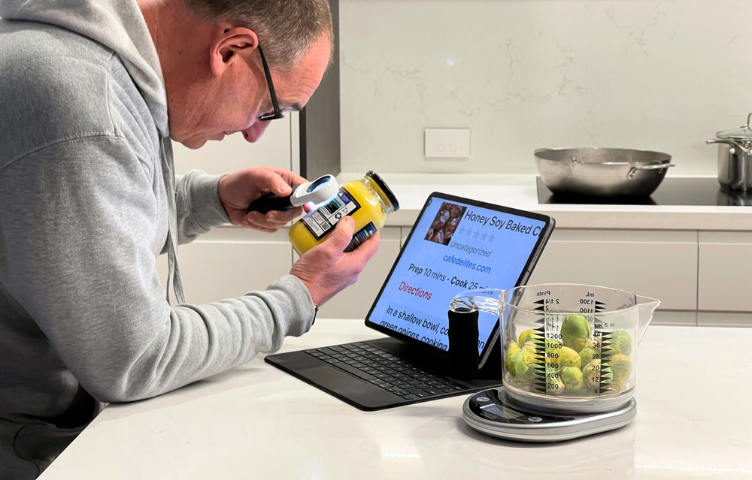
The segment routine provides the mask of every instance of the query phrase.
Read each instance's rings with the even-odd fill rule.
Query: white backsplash
[[[541,147],[579,147],[590,146],[652,149],[672,154],[677,165],[670,175],[716,175],[716,147],[704,144],[716,131],[738,128],[752,109],[752,0],[471,0],[340,0],[342,167],[343,171],[513,173],[536,173],[533,151]],[[426,159],[423,155],[424,128],[470,128],[472,154],[468,160]]]

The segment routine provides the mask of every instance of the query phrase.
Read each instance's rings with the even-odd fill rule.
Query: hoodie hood
[[[66,29],[86,37],[112,50],[118,55],[134,82],[141,92],[162,137],[169,137],[166,93],[159,58],[145,21],[136,0],[1,0],[0,5],[0,16],[7,19],[31,21],[48,24]]]

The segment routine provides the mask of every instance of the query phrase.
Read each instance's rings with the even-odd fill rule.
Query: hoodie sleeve
[[[214,227],[231,222],[221,203],[218,192],[218,182],[222,175],[211,175],[199,170],[193,170],[187,174],[176,176],[176,201],[179,244],[190,243],[200,235],[209,231]]]
[[[39,150],[0,170],[0,280],[40,327],[54,349],[86,390],[102,402],[130,401],[155,396],[251,360],[258,352],[271,352],[279,349],[286,335],[301,335],[309,329],[314,314],[311,298],[304,284],[294,276],[286,276],[262,291],[214,303],[169,307],[157,274],[155,253],[164,241],[156,232],[161,208],[152,188],[155,183],[148,169],[118,137],[102,136],[65,141]],[[188,175],[188,189],[196,188],[198,200],[211,180]]]

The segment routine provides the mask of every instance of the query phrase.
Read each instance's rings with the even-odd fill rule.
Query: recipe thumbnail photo
[[[448,245],[467,207],[454,204],[447,202],[443,202],[439,210],[430,226],[424,239],[444,245]]]

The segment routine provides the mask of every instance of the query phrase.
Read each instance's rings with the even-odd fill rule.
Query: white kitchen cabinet
[[[698,256],[696,231],[581,230],[577,229],[555,230],[530,279],[529,284],[556,282],[591,284],[623,289],[639,295],[654,297],[662,301],[661,310],[697,311]]]
[[[752,312],[752,253],[752,232],[706,232],[700,231],[699,236],[699,268],[698,307],[700,311]],[[712,323],[717,316],[705,315],[701,321]],[[729,324],[727,320],[718,320],[723,324]]]
[[[322,318],[335,318],[364,319],[400,252],[401,231],[400,227],[385,227],[381,231],[379,250],[369,262],[361,273],[357,282],[334,297],[321,308],[319,314]]]
[[[290,135],[293,130],[291,122],[297,120],[297,116],[289,115],[286,118],[272,121],[261,139],[253,144],[246,141],[240,132],[227,137],[221,141],[210,141],[200,148],[193,151],[176,142],[173,142],[176,172],[180,174],[196,169],[215,174],[230,173],[247,168],[257,166],[268,166],[293,169],[293,160],[294,154],[297,150],[297,138]]]
[[[201,304],[241,296],[249,291],[264,290],[271,283],[289,273],[292,263],[292,248],[288,239],[288,229],[284,229],[272,234],[236,227],[217,227],[194,242],[179,246],[179,264],[187,301],[193,304]],[[163,286],[167,277],[167,255],[162,255],[159,259],[158,267]]]

